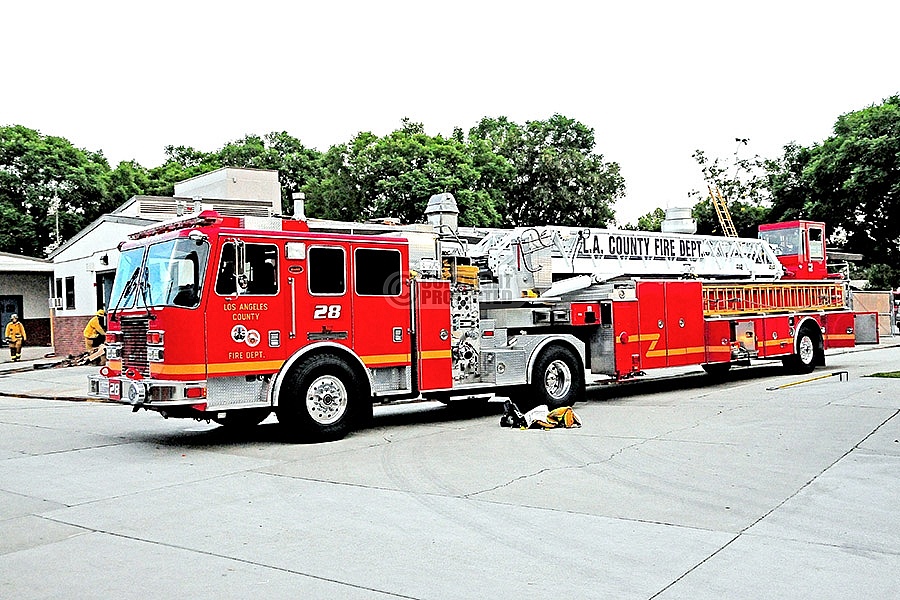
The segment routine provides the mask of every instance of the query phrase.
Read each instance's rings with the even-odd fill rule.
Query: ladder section
[[[825,282],[804,284],[790,283],[751,283],[717,284],[704,283],[702,299],[705,316],[732,315],[746,313],[766,313],[788,311],[821,310],[834,310],[846,308],[846,295],[844,283]]]
[[[483,264],[497,277],[509,272],[534,280],[534,288],[545,289],[561,275],[589,275],[600,281],[621,276],[678,278],[776,280],[783,276],[783,267],[767,243],[761,239],[588,228],[542,226],[491,232],[469,250],[474,264]]]
[[[712,187],[708,186],[712,203],[717,215],[725,236],[728,237],[738,237],[737,233],[728,209],[727,204],[718,187],[713,191]]]

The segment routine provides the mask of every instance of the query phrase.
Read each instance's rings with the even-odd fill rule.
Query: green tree
[[[666,217],[665,212],[662,208],[658,207],[655,210],[638,218],[637,229],[643,231],[661,232],[662,223]]]
[[[377,140],[377,136],[368,132],[361,132],[348,144],[341,144],[333,146],[319,158],[318,171],[319,177],[308,183],[303,190],[307,195],[306,206],[307,214],[316,218],[346,221],[362,221],[368,213],[367,193],[373,193],[363,187],[364,171],[363,161],[360,157],[364,149]]]
[[[109,212],[120,206],[134,196],[144,194],[151,187],[149,171],[135,161],[123,161],[113,170],[107,173],[104,180],[107,194],[104,204],[104,212]]]
[[[263,137],[249,135],[241,140],[230,142],[217,152],[217,163],[225,167],[268,169],[278,171],[282,194],[282,210],[290,213],[293,193],[303,191],[317,181],[321,166],[321,153],[314,149],[307,148],[297,139],[284,132],[272,132]]]
[[[702,150],[696,150],[692,156],[700,167],[707,189],[700,191],[695,190],[688,194],[698,200],[692,210],[692,215],[697,222],[698,233],[706,235],[724,235],[723,229],[710,197],[710,193],[720,193],[725,200],[731,218],[738,236],[756,238],[758,225],[768,220],[769,205],[771,197],[768,174],[771,163],[758,155],[748,158],[741,157],[740,150],[750,142],[748,138],[735,138],[736,149],[732,157],[728,159],[717,158],[710,160]]]
[[[170,146],[165,147],[166,160],[162,165],[149,169],[148,175],[149,185],[143,193],[148,195],[173,196],[175,183],[215,170],[222,167],[218,153],[206,153],[187,146]]]
[[[106,188],[109,165],[102,153],[78,149],[62,137],[46,136],[35,130],[18,126],[0,127],[0,230],[7,233],[0,238],[0,250],[34,256],[41,256],[82,229],[85,225],[103,213],[108,206]]]
[[[772,214],[780,218],[805,218],[825,221],[832,233],[846,238],[845,249],[863,254],[865,264],[881,263],[891,265],[900,264],[900,142],[900,96],[895,95],[876,105],[842,115],[836,121],[833,135],[821,143],[805,148],[794,145],[786,147],[784,156],[772,166],[770,177],[773,200]]]
[[[349,144],[332,147],[321,159],[321,179],[306,186],[310,196],[308,205],[311,216],[349,220],[363,220],[375,217],[393,217],[405,222],[422,222],[428,198],[433,194],[449,191],[454,194],[459,205],[461,225],[492,226],[500,224],[500,215],[495,204],[496,198],[488,189],[489,182],[504,170],[502,158],[490,156],[487,146],[466,144],[457,133],[448,138],[425,134],[423,125],[404,118],[401,128],[381,138],[369,132],[360,133]]]
[[[660,232],[662,227],[662,223],[665,219],[665,210],[657,206],[656,209],[639,217],[636,224],[632,223],[627,223],[619,227],[623,230],[636,231],[649,231]]]
[[[875,290],[892,290],[900,286],[900,269],[884,264],[878,263],[870,266],[864,270],[863,277],[868,280],[868,284],[866,285],[866,289]]]
[[[615,217],[611,205],[624,194],[625,185],[617,163],[604,161],[602,155],[594,152],[596,144],[593,130],[575,120],[557,114],[544,121],[527,121],[524,128],[505,117],[483,119],[469,131],[470,140],[483,140],[491,146],[494,152],[507,159],[514,169],[513,178],[495,182],[505,196],[504,221],[510,225],[537,225],[550,224],[603,227]]]

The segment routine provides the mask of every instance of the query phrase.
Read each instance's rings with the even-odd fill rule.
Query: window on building
[[[401,291],[401,265],[400,252],[395,250],[365,249],[361,248],[355,251],[355,285],[357,294],[371,296],[399,296]]]
[[[316,295],[343,295],[346,289],[345,266],[345,255],[342,248],[328,247],[311,247],[308,253],[308,273],[309,293]]]
[[[64,294],[63,293],[63,282],[62,278],[56,278],[55,280],[54,297],[57,298],[62,299]]]
[[[74,276],[65,278],[65,305],[66,309],[75,309],[75,289]]]

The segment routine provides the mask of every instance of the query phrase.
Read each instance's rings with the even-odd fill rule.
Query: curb
[[[0,397],[6,397],[43,400],[77,402],[91,402],[100,403],[119,404],[117,402],[106,399],[80,396],[55,396],[6,392],[0,391]]]

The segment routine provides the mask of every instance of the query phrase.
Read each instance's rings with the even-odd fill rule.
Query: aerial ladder
[[[775,281],[783,275],[783,267],[769,245],[760,239],[668,233],[555,226],[538,226],[492,231],[466,252],[472,263],[493,274],[498,298],[516,299],[528,296],[530,291],[545,297],[585,288],[597,283],[628,277],[645,277]],[[489,285],[482,288],[487,292],[491,289]]]
[[[762,239],[651,232],[553,226],[541,226],[492,231],[466,251],[466,262],[479,268],[481,300],[491,302],[532,300],[538,302],[577,294],[582,297],[603,284],[632,279],[697,279],[703,282],[704,314],[720,316],[751,313],[760,314],[802,309],[831,310],[845,307],[847,300],[843,282],[783,281],[784,268],[768,243]]]

